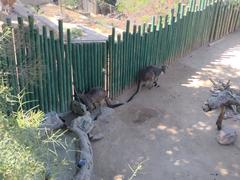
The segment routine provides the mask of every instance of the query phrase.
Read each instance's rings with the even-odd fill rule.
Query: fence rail
[[[26,106],[28,109],[39,104],[40,109],[46,112],[54,110],[59,112],[63,112],[68,110],[72,99],[73,87],[77,90],[88,90],[89,88],[98,86],[106,88],[109,92],[111,97],[115,97],[122,93],[125,88],[131,87],[135,83],[137,72],[146,65],[169,63],[174,60],[185,55],[194,49],[219,39],[228,34],[234,31],[240,27],[240,1],[208,1],[202,0],[198,5],[194,0],[190,2],[190,6],[179,4],[177,10],[172,10],[170,14],[164,17],[152,18],[152,23],[140,26],[134,25],[131,29],[129,20],[126,24],[126,30],[121,34],[116,35],[114,27],[112,33],[106,42],[76,43],[71,42],[71,33],[69,28],[65,36],[63,30],[63,22],[59,20],[59,31],[57,35],[43,26],[41,31],[34,27],[34,18],[28,17],[28,26],[24,25],[22,18],[18,18],[18,26],[12,29],[12,37],[10,41],[6,42],[8,46],[0,57],[1,61],[5,62],[5,66],[1,63],[1,71],[5,71],[11,69],[11,73],[8,73],[8,83],[12,87],[15,94],[19,93],[22,89],[30,93],[26,95],[24,101],[31,101]],[[11,27],[11,22],[9,19],[6,24]]]

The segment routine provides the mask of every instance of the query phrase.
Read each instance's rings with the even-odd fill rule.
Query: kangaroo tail
[[[105,99],[107,106],[111,108],[115,108],[120,106],[124,104],[124,103],[111,104],[110,100],[107,96]]]
[[[138,84],[137,89],[133,95],[126,101],[129,102],[133,99],[133,98],[140,90],[141,85],[141,81],[139,80],[138,79]]]

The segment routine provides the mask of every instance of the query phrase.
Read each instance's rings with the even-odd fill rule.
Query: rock
[[[91,113],[91,115],[92,119],[97,120],[98,118],[101,114],[101,108],[98,108],[94,109]]]
[[[71,104],[71,108],[72,112],[81,116],[85,115],[85,114],[87,110],[86,111],[86,106],[83,104],[77,101],[72,101]]]
[[[223,128],[223,129],[219,131],[217,138],[218,143],[224,145],[228,145],[232,144],[236,141],[237,137],[237,133],[235,129],[231,128]]]
[[[236,115],[235,114],[232,118],[232,120],[236,121],[240,121],[240,114]]]
[[[104,134],[103,133],[105,132],[106,126],[105,127],[106,123],[106,122],[102,120],[97,119],[99,120],[94,121],[94,128],[90,131],[88,135],[89,135],[90,141],[96,141],[100,140],[104,138]]]
[[[86,159],[80,159],[78,163],[77,164],[78,167],[81,168],[85,165],[86,165],[87,161]]]
[[[93,169],[93,153],[92,149],[91,144],[86,133],[79,128],[78,126],[73,126],[75,127],[70,127],[70,130],[77,134],[79,138],[80,139],[79,144],[80,153],[77,153],[77,161],[78,171],[74,178],[72,179],[83,180],[90,180]]]
[[[92,130],[94,126],[94,122],[92,118],[91,117],[90,113],[87,111],[84,116],[80,116],[73,120],[70,126],[72,127],[70,128],[79,129],[83,131],[83,132],[88,133]]]
[[[53,131],[61,128],[64,127],[64,122],[61,120],[56,112],[50,112],[45,115],[44,119],[41,123],[39,127],[39,129],[40,137],[44,137],[45,136]]]
[[[109,120],[109,116],[110,116],[116,111],[114,109],[107,107],[101,107],[101,115],[98,116],[98,120],[106,120],[106,122],[108,118]]]
[[[96,134],[92,135],[90,132],[90,136],[89,134],[90,138],[90,140],[91,142],[98,141],[104,138],[104,135],[101,133]]]
[[[63,127],[64,124],[62,120],[61,120],[56,112],[50,112],[51,113],[47,113],[45,116],[45,117],[40,126],[40,128],[46,128],[51,130],[55,130],[60,128]]]
[[[113,108],[105,107],[101,107],[101,111],[103,115],[112,115],[113,114],[115,110]]]

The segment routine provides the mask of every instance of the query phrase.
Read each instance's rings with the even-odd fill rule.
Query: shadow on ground
[[[151,90],[143,89],[130,103],[118,108],[105,124],[103,130],[105,137],[104,139],[93,144],[95,165],[94,180],[128,179],[132,175],[131,168],[143,161],[142,168],[134,179],[141,180],[158,180],[162,179],[173,180],[227,180],[235,180],[240,179],[240,140],[238,139],[235,145],[227,146],[222,146],[217,143],[216,138],[217,131],[215,124],[217,116],[217,112],[204,113],[201,108],[209,93],[209,88],[211,84],[208,78],[219,79],[225,80],[230,79],[235,87],[239,87],[240,83],[240,31],[228,36],[224,40],[209,47],[204,47],[195,51],[186,57],[177,61],[170,66],[166,75],[161,76],[159,82],[161,87]],[[232,120],[226,120],[222,125],[237,128],[238,135],[240,132],[240,123]],[[120,97],[121,100],[125,100],[134,92],[133,88]]]

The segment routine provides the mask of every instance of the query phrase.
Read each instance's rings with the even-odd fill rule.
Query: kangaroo
[[[155,66],[151,66],[153,65],[149,66],[148,66],[143,69],[142,69],[139,71],[138,80],[137,90],[135,92],[127,101],[128,102],[130,102],[133,98],[140,90],[143,85],[148,85],[148,86],[150,90],[153,86],[158,87],[160,86],[157,84],[158,78],[162,72],[165,74],[167,66],[166,65],[162,65],[160,68]]]
[[[124,104],[125,103],[112,104],[110,98],[107,97],[107,93],[104,89],[99,87],[96,87],[91,89],[86,93],[78,93],[77,95],[75,91],[75,97],[78,102],[79,100],[84,104],[86,105],[88,111],[92,112],[93,110],[97,108],[97,103],[99,106],[104,99],[108,107],[113,108],[115,108]]]

